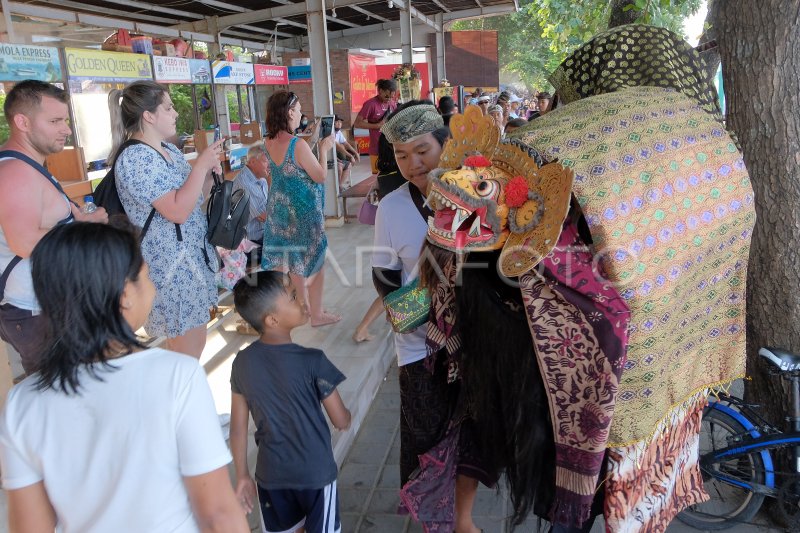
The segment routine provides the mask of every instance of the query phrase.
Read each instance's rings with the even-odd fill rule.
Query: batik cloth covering
[[[431,305],[426,340],[426,367],[432,372],[435,365],[437,356],[443,352],[448,357],[448,382],[454,382],[458,376],[458,367],[461,355],[461,339],[456,327],[455,290],[457,271],[455,255],[442,267],[443,279],[438,282],[435,289],[431,291]]]
[[[699,490],[686,488],[700,478],[697,458],[688,453],[700,428],[688,420],[705,403],[705,394],[745,375],[745,282],[750,239],[755,219],[752,188],[741,156],[732,140],[718,120],[685,94],[654,87],[634,87],[577,101],[550,113],[511,134],[575,171],[573,191],[585,214],[599,259],[631,310],[627,359],[621,380],[608,445],[619,457],[611,462],[606,483],[606,519],[627,525],[621,531],[650,530],[635,516],[650,505],[657,523],[697,502]],[[684,487],[663,498],[660,494],[665,486]],[[636,466],[647,458],[652,459],[649,469]],[[668,468],[680,462],[683,469]]]
[[[699,102],[701,107],[722,122],[722,115],[716,89],[706,73],[704,62],[697,51],[680,36],[664,28],[640,24],[632,24],[615,27],[599,34],[572,53],[548,78],[564,104],[584,98],[612,92],[629,87],[651,86],[674,89]]]
[[[646,531],[651,532],[665,531],[680,510],[684,508],[707,500],[701,472],[697,467],[702,413],[707,402],[705,394],[700,394],[696,401],[687,403],[688,409],[678,408],[671,414],[674,418],[669,430],[656,438],[655,442],[642,455],[634,447],[612,448],[608,450],[608,468],[613,474],[607,479],[604,512],[607,531],[620,532]]]
[[[599,266],[589,248],[580,239],[575,222],[570,217],[565,223],[557,245],[544,259],[536,270],[523,275],[519,279],[538,364],[547,394],[555,442],[556,460],[555,498],[549,519],[552,523],[581,527],[589,518],[600,475],[614,413],[618,384],[625,366],[629,309]]]
[[[744,375],[745,347],[745,286],[750,237],[755,219],[752,190],[742,157],[720,123],[685,95],[665,89],[638,87],[581,100],[547,114],[514,135],[575,171],[573,191],[585,214],[599,259],[631,309],[630,345],[610,438],[610,446],[625,446],[650,439],[671,409],[708,387],[722,385]]]

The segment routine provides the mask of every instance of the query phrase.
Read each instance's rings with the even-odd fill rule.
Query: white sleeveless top
[[[0,304],[9,304],[21,309],[29,310],[38,315],[40,310],[33,287],[30,262],[29,258],[23,258],[12,270],[7,280],[4,296]],[[14,252],[10,250],[3,228],[0,226],[0,275],[4,272],[7,266],[15,256]],[[67,215],[63,221],[71,221],[72,216],[69,198],[64,196],[67,209]]]

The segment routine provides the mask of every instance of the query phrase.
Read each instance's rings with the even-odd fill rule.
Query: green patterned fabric
[[[549,79],[564,104],[584,98],[616,91],[627,87],[648,86],[672,88],[698,101],[703,109],[716,116],[719,121],[723,120],[716,89],[706,74],[703,61],[695,49],[678,35],[664,28],[638,24],[632,24],[613,28],[597,35],[574,52],[552,73]]]
[[[650,87],[634,87],[577,101],[543,116],[510,134],[575,172],[573,191],[586,216],[597,252],[608,275],[631,309],[628,356],[619,386],[609,446],[624,446],[649,439],[662,427],[670,411],[708,388],[723,384],[744,375],[745,347],[745,281],[751,231],[754,223],[753,194],[742,157],[722,125],[688,96],[672,90]]]
[[[427,322],[430,309],[431,300],[427,290],[419,286],[419,277],[408,284],[386,295],[383,301],[391,326],[396,333],[407,333]]]

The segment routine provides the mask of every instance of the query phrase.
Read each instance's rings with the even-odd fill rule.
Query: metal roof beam
[[[431,0],[435,5],[441,9],[444,13],[448,13],[452,11],[452,10],[448,8],[438,0]]]
[[[262,9],[241,13],[217,17],[217,21],[218,27],[223,27],[272,20],[299,15],[305,15],[307,10],[305,2],[281,5],[271,8]],[[325,0],[325,9],[329,10],[335,7],[346,7],[375,1],[373,0]],[[181,28],[190,29],[193,23],[186,23],[179,25]],[[203,26],[202,25],[193,27],[196,29]]]
[[[250,40],[251,39],[257,39],[261,36],[243,32],[235,31],[231,28],[223,30],[220,34],[227,36],[242,38]],[[264,30],[263,35],[267,38],[263,41],[257,41],[260,42],[267,42],[277,34],[278,37],[285,38],[292,38],[296,35],[279,32]]]
[[[248,9],[231,3],[214,0],[196,0],[207,6],[234,11],[240,13],[244,13],[249,11]],[[276,19],[276,22],[280,22],[287,25],[298,27],[303,29],[307,29],[307,25],[284,19]],[[276,3],[285,4],[289,4],[289,0],[281,0]],[[235,26],[246,29],[253,28],[252,26],[246,27],[240,24]],[[262,28],[259,28],[258,31],[266,31]]]
[[[175,9],[171,8],[139,1],[140,0],[104,0],[110,3],[121,5],[128,7],[133,7],[145,10],[159,13],[175,15],[184,18],[202,19],[204,15],[188,11]],[[93,6],[87,6],[87,8],[93,8]]]
[[[452,21],[464,18],[472,18],[484,16],[491,16],[514,11],[517,9],[511,4],[496,6],[490,6],[482,8],[475,8],[467,10],[453,11],[443,14],[444,21]],[[332,31],[328,31],[328,36],[329,40],[342,38],[376,32],[399,28],[399,21],[391,21],[383,23],[342,30]],[[398,0],[392,0],[397,6]]]
[[[95,12],[109,15],[122,16],[131,16],[131,12],[127,11],[96,6],[90,6],[85,3],[68,0],[49,0],[48,3],[52,5],[74,9],[88,9]],[[142,21],[167,24],[174,24],[180,21],[173,18],[169,18],[137,13],[136,17]]]
[[[369,11],[356,5],[354,5],[349,7],[356,11],[365,15],[369,18],[373,18],[381,22],[388,22],[390,20]]]
[[[207,42],[216,42],[213,35],[190,31],[183,31],[170,27],[139,23],[124,20],[72,12],[55,8],[14,2],[9,2],[9,8],[12,13],[20,15],[87,25],[105,28],[120,29],[120,28],[143,33],[152,33],[158,35],[179,37]]]
[[[220,44],[226,44],[254,50],[264,50],[269,51],[273,49],[273,45],[263,42],[257,42],[239,39],[235,39],[222,36],[219,41]],[[297,49],[280,46],[275,46],[276,51],[287,52],[294,52],[298,51]]]
[[[505,13],[518,11],[518,8],[516,4],[505,4],[501,5],[497,5],[458,11],[443,14],[443,19],[447,22],[469,18],[477,18],[496,15]]]
[[[326,21],[332,23],[343,25],[353,28],[361,27],[361,25],[357,24],[341,19],[328,15],[326,15]]]
[[[411,15],[419,20],[425,24],[438,31],[442,30],[441,26],[437,26],[435,22],[424,14],[418,10],[414,7],[410,5],[404,0],[391,0],[395,7],[405,10],[409,7]]]

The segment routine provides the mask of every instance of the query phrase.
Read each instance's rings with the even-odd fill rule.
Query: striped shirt
[[[250,169],[246,165],[239,173],[234,181],[234,189],[242,188],[248,192],[250,197],[250,220],[246,226],[247,238],[252,241],[257,241],[261,242],[264,236],[264,227],[265,223],[258,220],[257,216],[264,213],[266,209],[268,193],[268,184],[265,178],[257,178]]]

